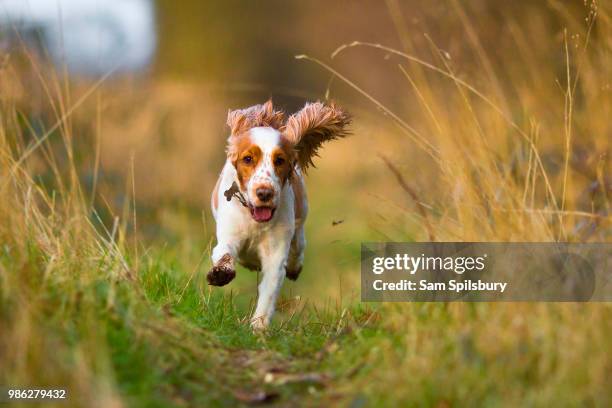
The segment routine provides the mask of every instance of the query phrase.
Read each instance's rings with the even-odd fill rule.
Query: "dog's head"
[[[283,112],[275,110],[271,100],[263,104],[228,112],[227,124],[231,131],[228,141],[227,156],[236,169],[240,190],[245,196],[253,219],[258,222],[270,221],[280,203],[282,189],[290,179],[297,166],[305,171],[308,166],[313,165],[312,160],[320,146],[326,141],[346,136],[346,129],[351,117],[333,104],[315,103],[307,103],[303,109],[292,115],[286,120]]]

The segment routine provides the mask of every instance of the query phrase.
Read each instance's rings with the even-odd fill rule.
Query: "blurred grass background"
[[[172,2],[160,0],[154,3],[159,47],[152,65],[142,72],[102,80],[75,76],[46,62],[43,54],[16,44],[3,54],[0,76],[1,129],[0,282],[2,301],[0,316],[0,384],[67,384],[74,392],[73,405],[185,405],[251,403],[276,398],[274,402],[367,406],[402,402],[425,406],[547,404],[607,406],[610,402],[610,307],[606,304],[410,304],[367,306],[359,303],[359,246],[362,241],[388,240],[609,242],[612,41],[609,3],[599,2],[379,1],[297,2]],[[354,136],[328,145],[307,178],[310,205],[305,270],[297,283],[286,282],[274,330],[267,339],[253,336],[245,323],[256,296],[256,274],[241,269],[235,282],[222,289],[205,288],[202,278],[209,266],[208,253],[214,237],[208,198],[223,163],[227,110],[259,103],[270,97],[288,112],[328,95],[355,115]],[[312,370],[318,378],[294,377]],[[328,64],[295,57],[304,54]]]

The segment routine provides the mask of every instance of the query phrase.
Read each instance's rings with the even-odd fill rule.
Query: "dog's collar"
[[[235,196],[238,200],[245,208],[249,208],[249,206],[244,196],[240,190],[236,182],[234,181],[229,189],[228,189],[224,192],[224,196],[225,196],[227,201],[231,201],[231,199]]]

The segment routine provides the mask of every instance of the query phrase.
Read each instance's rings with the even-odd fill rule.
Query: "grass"
[[[38,272],[45,257],[32,245],[21,259],[16,253],[2,256],[3,289],[2,383],[12,384],[68,387],[72,405],[114,405],[143,406],[220,405],[274,400],[282,403],[392,405],[399,401],[419,405],[449,404],[502,405],[521,402],[531,405],[608,405],[610,396],[608,376],[610,351],[611,309],[602,305],[415,304],[383,306],[374,310],[359,303],[344,309],[306,307],[302,304],[287,305],[267,337],[255,336],[248,326],[249,307],[238,307],[232,295],[206,289],[200,279],[189,282],[188,273],[175,257],[154,250],[142,260],[136,279],[115,269],[99,270],[87,280],[80,276],[86,268],[52,270],[46,278]],[[11,279],[7,271],[19,271]]]
[[[358,299],[359,242],[376,240],[545,241],[609,242],[609,220],[610,50],[610,12],[600,7],[597,22],[590,2],[585,26],[574,18],[564,23],[581,34],[578,45],[547,32],[535,44],[528,41],[543,29],[537,18],[518,26],[508,20],[516,58],[499,67],[490,61],[475,37],[467,36],[479,73],[485,72],[477,86],[433,42],[416,57],[407,41],[403,51],[355,42],[335,53],[334,61],[366,47],[396,56],[410,110],[387,105],[350,80],[350,73],[337,72],[337,82],[347,83],[388,115],[382,118],[371,112],[357,113],[355,135],[349,143],[330,145],[309,178],[311,210],[307,226],[308,250],[304,274],[296,284],[286,283],[272,329],[265,335],[254,335],[247,323],[254,304],[256,275],[242,270],[229,288],[215,289],[205,286],[212,222],[201,208],[200,190],[211,191],[218,163],[212,158],[222,147],[222,140],[201,139],[201,129],[167,107],[166,102],[196,112],[202,105],[181,86],[151,86],[147,94],[112,96],[118,85],[84,88],[63,81],[33,58],[3,66],[0,75],[0,384],[28,387],[66,387],[70,406],[221,406],[239,404],[374,406],[516,406],[607,406],[611,404],[612,307],[608,304],[453,303],[363,304]],[[140,144],[142,163],[125,140],[132,136],[153,142]],[[385,158],[362,153],[372,151],[372,139]],[[216,152],[201,158],[190,150]],[[467,32],[473,28],[464,14]],[[163,134],[157,140],[147,132]]]
[[[357,306],[353,311],[344,310],[340,320],[333,310],[315,310],[294,304],[294,313],[265,337],[254,336],[248,324],[248,308],[240,310],[231,296],[203,287],[201,278],[193,280],[175,257],[160,250],[152,250],[139,261],[139,269],[124,268],[130,261],[109,256],[115,249],[95,247],[97,236],[85,219],[80,227],[66,233],[76,240],[68,246],[37,230],[23,243],[3,236],[5,242],[1,265],[3,294],[2,323],[2,383],[9,384],[68,387],[73,405],[86,405],[90,402],[104,406],[118,402],[120,394],[125,404],[137,406],[165,406],[186,403],[197,405],[284,397],[288,401],[296,400],[304,393],[317,393],[316,388],[328,380],[329,371],[322,371],[318,363],[325,361],[325,345],[346,331],[361,324],[372,313]],[[39,246],[46,237],[51,248],[66,251],[52,256]],[[262,384],[261,377],[267,375],[270,385]],[[289,382],[282,386],[275,386],[274,381]],[[351,367],[336,367],[338,373]],[[73,212],[72,219],[78,225],[78,218]],[[316,369],[310,378],[303,376]]]

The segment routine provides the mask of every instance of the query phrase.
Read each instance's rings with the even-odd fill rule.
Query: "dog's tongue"
[[[253,218],[258,222],[264,222],[269,221],[272,217],[272,208],[268,207],[256,207],[254,208],[253,209]]]

